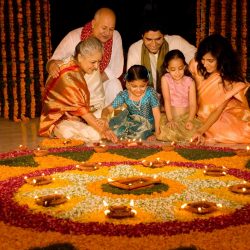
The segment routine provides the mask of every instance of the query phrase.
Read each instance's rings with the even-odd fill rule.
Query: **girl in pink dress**
[[[197,108],[196,103],[196,91],[195,84],[193,80],[190,76],[185,59],[183,53],[179,50],[170,50],[166,55],[164,59],[163,66],[166,73],[162,76],[161,81],[161,85],[164,102],[165,114],[161,118],[160,130],[161,132],[157,139],[167,141],[180,141],[189,140],[200,123],[195,119],[196,112]]]
[[[198,106],[198,110],[197,114],[199,119],[203,122],[203,125],[197,130],[192,139],[198,144],[203,144],[204,142],[215,143],[250,143],[250,112],[247,99],[245,95],[249,85],[242,76],[240,64],[237,55],[228,41],[222,35],[214,34],[207,37],[200,42],[194,61],[190,63],[190,69],[197,85]]]

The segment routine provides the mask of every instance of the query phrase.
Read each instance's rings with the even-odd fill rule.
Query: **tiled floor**
[[[32,119],[27,122],[21,122],[17,123],[3,118],[0,118],[0,153],[5,152],[13,151],[19,147],[19,145],[24,145],[28,147],[29,149],[33,149],[37,147],[39,143],[39,142],[43,140],[43,138],[38,136],[39,118]],[[208,145],[211,146],[231,147],[234,148],[246,148],[246,145],[235,145],[218,144],[214,145]],[[157,143],[161,144],[161,142],[152,142],[153,144]]]

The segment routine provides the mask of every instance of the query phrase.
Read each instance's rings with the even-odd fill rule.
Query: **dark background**
[[[141,38],[140,28],[143,20],[151,16],[157,16],[158,21],[161,23],[166,34],[171,34],[180,35],[194,45],[195,45],[196,20],[196,0],[133,0],[97,0],[99,1],[90,0],[86,1],[82,0],[73,0],[69,1],[63,0],[50,0],[51,10],[51,24],[52,46],[53,51],[66,34],[73,29],[81,27],[92,19],[96,10],[101,7],[108,7],[114,10],[117,16],[116,29],[121,33],[125,55],[131,44]]]

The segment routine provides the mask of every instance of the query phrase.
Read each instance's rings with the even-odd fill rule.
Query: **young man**
[[[142,32],[142,39],[136,42],[131,45],[128,51],[127,62],[127,69],[136,64],[144,65],[148,69],[151,74],[151,85],[156,89],[159,94],[161,94],[161,67],[165,56],[168,51],[175,49],[179,49],[184,55],[187,63],[194,57],[196,51],[196,47],[192,45],[180,36],[176,35],[164,35],[161,25],[154,21],[148,21],[144,25]]]

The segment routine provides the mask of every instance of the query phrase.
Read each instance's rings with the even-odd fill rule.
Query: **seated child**
[[[110,105],[103,109],[102,118],[107,119],[110,114],[116,109],[125,105],[127,107],[120,114],[111,118],[109,122],[109,125],[112,130],[116,134],[118,138],[129,139],[133,139],[152,140],[155,138],[154,131],[157,136],[159,133],[160,111],[159,106],[160,106],[156,91],[151,87],[148,86],[149,78],[149,72],[144,66],[140,65],[132,65],[128,70],[125,76],[126,84],[126,90],[122,91],[118,94],[114,100]]]
[[[188,71],[184,56],[182,52],[178,50],[170,50],[166,55],[164,59],[163,66],[166,73],[162,76],[161,80],[162,92],[164,102],[164,106],[166,114],[161,117],[160,125],[160,129],[161,133],[157,137],[158,140],[169,141],[181,141],[190,140],[196,129],[200,126],[200,122],[195,118],[197,108],[196,99],[196,91],[195,84]]]

